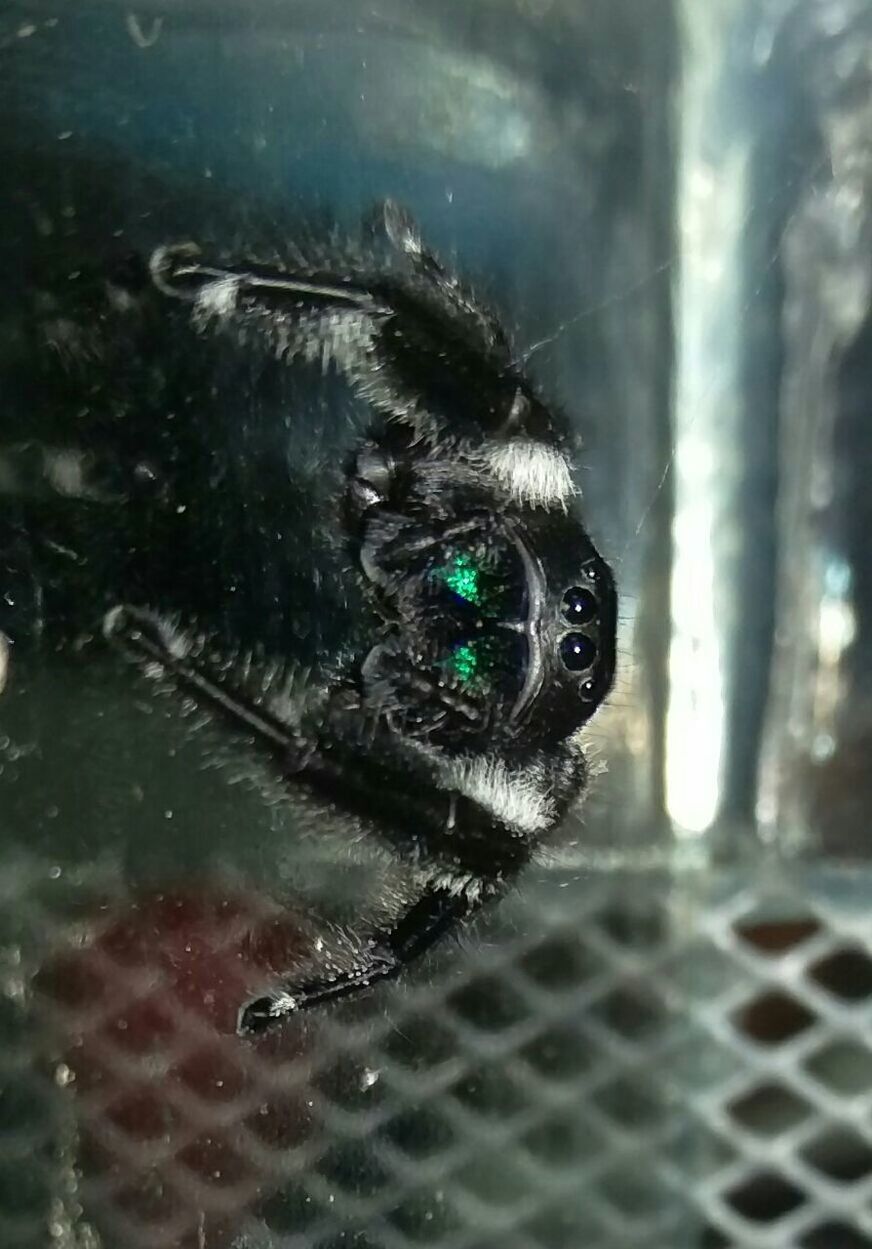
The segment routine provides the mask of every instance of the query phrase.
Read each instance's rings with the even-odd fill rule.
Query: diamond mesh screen
[[[132,900],[111,879],[67,878],[49,865],[20,864],[6,874],[0,1170],[3,1245],[199,1249],[215,1246],[407,1249],[411,1246],[623,1249],[632,1245],[830,1248],[871,1245],[872,923],[862,906],[868,874],[758,878],[620,873],[608,878],[554,870],[529,881],[514,900],[397,987],[296,1022],[253,1047],[232,1036],[232,1009],[244,971],[282,957],[294,925],[241,899],[160,895]]]

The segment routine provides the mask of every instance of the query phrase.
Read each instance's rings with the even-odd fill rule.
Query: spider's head
[[[611,570],[599,554],[577,516],[567,513],[529,510],[506,523],[524,565],[527,587],[526,644],[523,688],[511,713],[512,729],[532,745],[551,745],[570,737],[594,714],[609,692],[614,678],[617,620],[617,598]]]
[[[371,707],[383,711],[397,732],[423,739],[444,750],[463,751],[494,747],[519,755],[553,747],[570,737],[593,714],[611,688],[615,661],[616,597],[612,575],[576,516],[520,508],[501,513],[473,507],[465,511],[452,505],[441,518],[423,514],[418,519],[384,508],[372,508],[365,524],[359,559],[385,614],[384,634],[365,660],[362,671],[365,695]]]

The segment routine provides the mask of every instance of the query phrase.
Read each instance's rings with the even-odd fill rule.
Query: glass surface
[[[786,1172],[724,1126],[772,1036],[809,1049],[784,1061],[788,1093],[745,1117],[788,1115],[851,1023],[830,1026],[814,969],[852,942],[867,951],[871,597],[869,421],[872,131],[872,17],[860,0],[609,0],[383,0],[52,4],[29,0],[0,8],[0,650],[0,1064],[0,1241],[18,1246],[190,1249],[397,1249],[411,1245],[622,1249],[656,1233],[671,1246],[835,1244],[827,1218],[872,1245],[872,1229],[808,1175],[846,1153],[795,1138],[814,1158]],[[388,197],[406,206],[432,248],[497,311],[529,376],[570,417],[585,526],[615,572],[621,607],[618,681],[585,735],[598,777],[556,844],[505,903],[391,986],[293,1022],[255,1044],[234,1035],[239,1000],[329,943],[350,948],[384,901],[408,889],[407,868],[343,828],[301,819],[280,782],[246,747],[147,687],[102,639],[103,615],[121,600],[148,604],[237,648],[307,666],[361,623],[362,604],[340,592],[333,535],[313,524],[367,412],[333,373],[289,367],[243,340],[178,333],[179,322],[138,304],[143,260],[160,247],[193,239],[226,257],[366,250],[375,206]],[[769,964],[769,906],[811,944],[807,964]],[[810,1032],[759,987],[769,978],[820,1017]],[[834,1062],[825,1118],[839,1124],[838,1086],[855,1059]],[[860,985],[863,968],[838,965],[835,984]],[[728,1031],[750,994],[739,1041]]]

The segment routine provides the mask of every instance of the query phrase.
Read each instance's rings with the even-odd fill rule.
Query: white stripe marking
[[[485,452],[485,460],[488,467],[500,483],[516,501],[536,507],[548,507],[557,506],[565,510],[576,492],[569,464],[565,456],[556,449],[529,439],[517,439],[510,442],[489,446]]]

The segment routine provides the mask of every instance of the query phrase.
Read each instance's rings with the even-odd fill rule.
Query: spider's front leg
[[[192,242],[158,247],[149,262],[153,282],[163,294],[191,305],[193,322],[204,328],[214,324],[265,344],[283,360],[334,364],[361,397],[383,414],[432,442],[445,438],[485,444],[498,476],[529,493],[532,472],[540,487],[545,473],[550,494],[562,505],[572,492],[567,465],[555,451],[563,436],[561,425],[540,401],[514,363],[506,335],[495,316],[424,245],[416,226],[404,211],[389,201],[378,208],[379,231],[389,244],[389,257],[380,261],[364,250],[341,269],[333,262],[295,260],[288,268],[251,261],[227,262],[206,255]],[[523,470],[514,444],[519,437],[527,443]]]
[[[370,936],[351,965],[318,971],[260,996],[240,1008],[239,1031],[253,1035],[286,1015],[350,994],[373,983],[392,978],[481,905],[501,894],[528,860],[535,831],[512,808],[511,782],[504,769],[482,757],[476,763],[435,764],[425,755],[400,749],[394,732],[384,723],[365,730],[361,708],[336,706],[313,731],[279,713],[257,693],[265,686],[246,664],[249,686],[241,684],[232,663],[224,662],[155,613],[121,605],[108,614],[103,627],[108,638],[131,658],[145,675],[193,702],[214,722],[243,735],[256,751],[268,757],[287,785],[373,830],[411,864],[421,885],[421,895],[390,924]]]
[[[392,979],[485,904],[501,896],[529,860],[534,830],[507,823],[474,796],[476,779],[457,776],[469,794],[450,787],[450,769],[434,777],[383,757],[362,758],[354,751],[343,760],[336,798],[347,808],[370,817],[380,836],[414,864],[422,892],[393,920],[371,934],[350,964],[315,970],[252,1000],[240,1009],[238,1031],[255,1035],[286,1016],[350,995],[379,982]],[[300,779],[318,785],[318,762],[314,759]],[[504,785],[506,803],[512,802],[505,774],[488,777],[496,789]],[[488,784],[480,774],[477,780],[483,795]]]
[[[286,985],[243,1006],[239,1013],[238,1031],[244,1035],[253,1035],[264,1031],[277,1021],[297,1012],[347,996],[378,982],[393,979],[410,963],[423,954],[464,920],[485,901],[497,896],[499,888],[495,882],[475,879],[454,889],[432,885],[390,926],[372,935],[352,966],[315,975]]]

